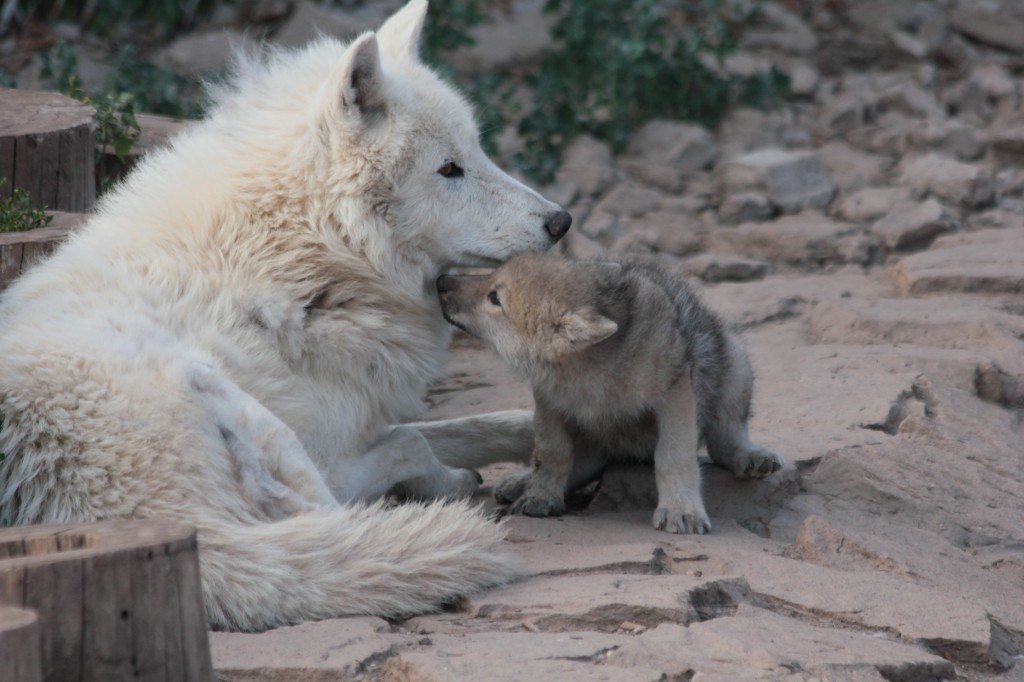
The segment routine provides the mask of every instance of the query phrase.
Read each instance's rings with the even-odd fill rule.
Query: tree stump
[[[196,534],[190,527],[163,521],[116,521],[88,524],[16,527],[0,530],[0,603],[35,610],[39,619],[42,680],[213,680],[199,574]]]
[[[7,177],[7,183],[0,191],[0,200],[8,198],[15,187],[27,191],[34,203],[52,210],[78,212],[90,210],[95,202],[96,190],[92,107],[56,93],[0,89],[0,177]]]
[[[0,290],[7,287],[13,280],[32,265],[51,253],[77,227],[85,220],[85,214],[52,212],[54,219],[49,226],[28,231],[0,233]]]
[[[37,615],[32,611],[8,607],[0,607],[0,671],[3,671],[4,678],[21,682],[39,682],[43,679],[40,655],[40,630]]]

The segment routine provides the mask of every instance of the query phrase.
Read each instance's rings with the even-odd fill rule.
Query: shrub
[[[19,188],[13,188],[12,196],[0,202],[0,232],[6,232],[25,231],[46,226],[52,221],[53,216],[46,214],[45,209],[35,206],[27,192]],[[0,188],[6,187],[8,182],[7,178],[0,178]],[[2,428],[2,421],[0,421],[0,428]],[[2,461],[2,454],[0,454],[0,461]]]
[[[734,99],[764,105],[777,101],[788,85],[784,76],[774,71],[765,76],[748,79],[728,77],[720,67],[724,57],[734,49],[737,34],[755,15],[750,11],[736,11],[724,0],[548,0],[545,10],[557,16],[552,31],[552,48],[543,56],[538,72],[528,78],[534,105],[517,127],[526,147],[515,161],[526,173],[542,181],[550,179],[559,164],[561,149],[575,136],[586,133],[609,142],[616,151],[622,151],[632,130],[647,120],[662,117],[714,124]]]

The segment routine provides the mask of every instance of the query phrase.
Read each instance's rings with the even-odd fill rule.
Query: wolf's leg
[[[535,441],[531,468],[525,488],[512,505],[511,513],[532,516],[560,516],[565,510],[565,495],[570,475],[573,468],[573,441],[562,418],[557,412],[549,408],[539,396],[535,396],[537,405],[534,417]]]
[[[652,520],[655,528],[674,533],[689,533],[704,534],[710,530],[710,523],[702,500],[700,472],[697,456],[699,437],[697,422],[696,403],[689,375],[685,375],[672,388],[661,405],[656,409],[659,428],[659,435],[654,458],[654,464],[659,503]]]
[[[574,451],[572,470],[567,478],[566,492],[580,488],[597,479],[607,463],[606,457],[601,453],[594,451],[581,451],[577,447]],[[495,486],[494,495],[497,501],[503,504],[510,504],[516,501],[525,491],[533,472],[531,468],[510,474],[503,479]]]
[[[510,410],[455,419],[407,424],[421,431],[438,459],[448,466],[467,468],[477,468],[497,462],[508,461],[528,462],[534,440],[533,413],[527,410]]]
[[[749,418],[753,383],[753,373],[745,351],[737,338],[729,334],[729,371],[723,383],[721,393],[717,402],[717,412],[709,422],[705,435],[705,439],[709,455],[714,462],[730,470],[739,478],[762,478],[785,466],[785,459],[773,451],[750,442],[747,424]]]
[[[422,498],[468,497],[477,491],[480,480],[476,472],[464,469],[454,469],[441,464],[433,454],[430,444],[418,430],[408,425],[388,427],[382,437],[373,444],[367,452],[355,458],[340,458],[332,464],[330,479],[335,494],[341,502],[365,501],[377,499],[399,484],[412,496]]]
[[[272,516],[281,517],[320,507],[337,507],[338,503],[330,491],[317,468],[292,430],[274,414],[212,365],[195,361],[187,370],[188,385],[196,398],[216,425],[238,469],[244,487],[253,500]]]

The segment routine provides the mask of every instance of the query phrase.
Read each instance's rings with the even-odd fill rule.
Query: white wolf
[[[6,420],[0,441],[0,515],[15,523],[86,521],[116,517],[164,517],[196,525],[208,616],[216,627],[250,630],[353,612],[394,616],[428,610],[458,595],[508,580],[515,572],[497,527],[464,503],[413,504],[389,511],[366,503],[399,483],[415,498],[458,497],[475,491],[477,477],[462,467],[529,453],[529,414],[505,413],[438,424],[391,426],[420,413],[427,383],[443,361],[450,329],[439,312],[434,281],[450,266],[493,264],[521,251],[546,249],[569,229],[569,214],[496,168],[481,151],[470,107],[416,57],[427,2],[413,0],[378,29],[346,45],[325,38],[299,51],[245,64],[208,119],[176,139],[170,149],[152,156],[104,200],[86,225],[50,259],[8,289],[0,309],[0,410]]]

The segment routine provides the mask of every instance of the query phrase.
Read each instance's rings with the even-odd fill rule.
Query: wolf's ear
[[[378,42],[374,34],[367,33],[355,40],[346,50],[335,71],[336,76],[332,80],[331,87],[337,89],[341,110],[343,117],[353,119],[366,119],[378,115],[384,108],[386,103]]]
[[[561,320],[561,331],[575,350],[601,342],[618,331],[618,326],[616,322],[602,315],[592,308],[586,307],[564,314]]]
[[[410,0],[405,6],[390,17],[376,32],[383,52],[397,59],[418,60],[420,39],[428,9],[428,0]]]

